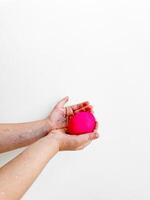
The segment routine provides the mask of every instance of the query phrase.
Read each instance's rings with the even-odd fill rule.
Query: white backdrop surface
[[[40,119],[46,116],[56,101],[65,96],[70,95],[70,104],[89,99],[95,108],[95,114],[100,123],[100,131],[101,137],[86,149],[78,152],[61,153],[51,160],[35,182],[25,195],[22,200],[50,200],[130,200],[150,200],[150,194],[150,104],[150,11],[150,4],[148,0],[141,1],[137,0],[107,0],[103,1],[91,0],[62,1],[32,0],[0,0],[0,122],[22,122]],[[17,155],[21,150],[0,154],[0,164],[2,165]]]

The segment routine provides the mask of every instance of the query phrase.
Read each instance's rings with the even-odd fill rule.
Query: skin
[[[64,106],[67,102],[69,98],[67,97],[66,97],[59,102],[58,102],[51,112],[48,117],[42,120],[27,123],[11,124],[0,124],[0,153],[26,146],[36,141],[44,136],[45,136],[51,131],[54,129],[60,129],[64,128],[64,130],[67,126],[67,119],[75,113],[81,111],[91,111],[92,113],[92,107],[93,106],[89,105],[89,102],[85,102],[75,105],[66,107]]]
[[[31,185],[40,173],[50,159],[60,151],[75,150],[79,150],[84,148],[99,136],[97,132],[97,126],[93,133],[89,133],[77,136],[71,135],[65,133],[67,125],[68,118],[76,112],[83,111],[92,111],[92,107],[86,102],[76,105],[68,107],[63,107],[68,100],[68,96],[59,102],[54,108],[50,114],[46,119],[40,121],[23,124],[16,125],[10,124],[7,129],[7,125],[1,125],[0,130],[0,140],[4,141],[7,147],[1,142],[1,152],[20,147],[29,144],[31,145],[26,149],[14,159],[10,161],[0,169],[0,199],[7,200],[19,200]],[[15,138],[12,145],[6,141],[10,138]],[[21,134],[24,136],[22,141]],[[4,138],[4,133],[7,135]],[[29,136],[31,132],[31,139]],[[27,137],[25,136],[27,132]],[[33,144],[29,143],[35,142]],[[26,128],[26,131],[23,129]],[[10,149],[9,144],[11,147]]]

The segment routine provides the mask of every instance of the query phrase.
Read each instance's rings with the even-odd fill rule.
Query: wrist
[[[57,139],[57,136],[53,134],[50,133],[45,137],[48,142],[49,140],[49,142],[54,144],[58,152],[60,149],[60,141],[58,137]]]
[[[45,118],[47,119],[44,119],[46,130],[47,128],[47,132],[48,134],[51,130],[52,132],[52,124],[49,118]]]

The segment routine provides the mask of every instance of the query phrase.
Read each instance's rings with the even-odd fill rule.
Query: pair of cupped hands
[[[99,136],[98,131],[97,133],[98,128],[98,124],[96,121],[96,126],[95,130],[91,133],[88,133],[80,135],[71,135],[66,133],[67,131],[68,119],[74,115],[75,113],[83,111],[88,112],[92,112],[93,114],[93,108],[88,101],[83,102],[75,105],[65,107],[65,104],[68,102],[69,98],[70,97],[65,97],[57,103],[49,115],[46,119],[51,128],[51,130],[47,136],[45,137],[50,137],[54,139],[57,143],[60,151],[67,150],[79,150],[84,148],[92,142],[92,140],[97,139]]]

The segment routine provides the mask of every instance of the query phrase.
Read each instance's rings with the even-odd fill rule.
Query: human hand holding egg
[[[93,114],[93,107],[87,101],[82,103],[77,104],[72,106],[65,107],[65,103],[68,101],[68,97],[65,97],[65,98],[58,102],[54,108],[49,116],[48,120],[50,120],[50,124],[52,124],[53,129],[50,133],[49,135],[53,135],[51,136],[58,142],[60,151],[61,150],[75,150],[82,149],[92,142],[91,141],[98,138],[99,137],[98,130],[98,123],[95,118]]]

